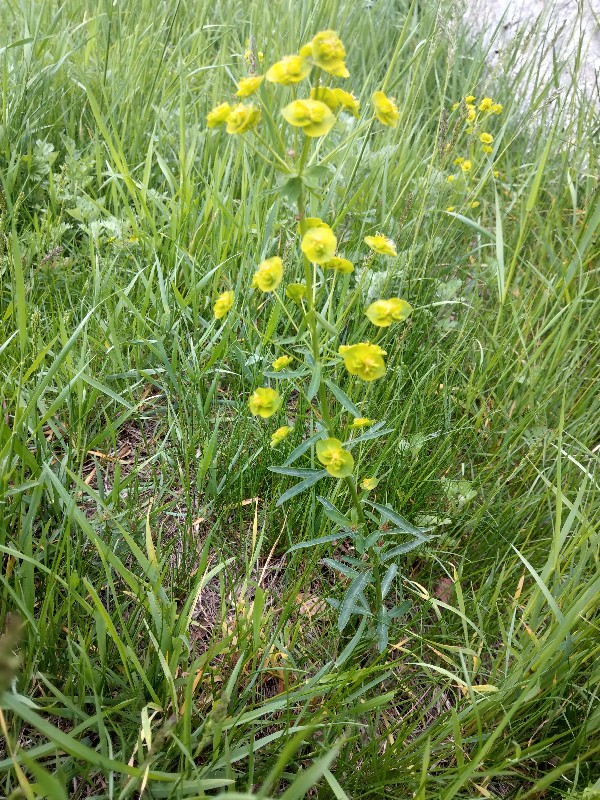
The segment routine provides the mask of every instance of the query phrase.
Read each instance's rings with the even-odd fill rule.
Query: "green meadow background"
[[[599,485],[596,472],[599,444],[600,116],[581,91],[576,56],[571,86],[560,84],[566,68],[556,56],[552,75],[539,71],[542,44],[518,38],[492,70],[456,6],[403,0],[113,1],[0,0],[0,626],[0,795],[12,798],[417,798],[592,798],[600,795]],[[387,292],[406,298],[416,310],[408,322],[385,333],[388,374],[366,388],[345,382],[367,417],[384,420],[391,433],[354,451],[361,474],[378,475],[375,501],[392,506],[414,524],[432,528],[433,540],[403,558],[398,592],[411,604],[382,655],[339,629],[326,597],[339,598],[345,587],[325,563],[344,542],[287,552],[292,545],[329,531],[314,489],[276,507],[292,479],[268,471],[300,442],[307,402],[291,397],[296,432],[275,451],[268,447],[272,426],[248,414],[247,399],[278,352],[273,342],[293,333],[279,305],[250,291],[255,265],[268,254],[296,250],[294,209],[277,190],[282,178],[238,137],[206,129],[206,112],[233,94],[251,36],[267,67],[327,27],[338,31],[346,47],[350,88],[365,109],[384,79],[400,110],[397,128],[372,128],[336,160],[333,178],[309,210],[333,222],[358,270],[347,281],[355,301],[346,318],[346,336],[359,342],[369,335],[363,303]],[[494,164],[476,171],[468,198],[445,179],[464,150],[451,105],[472,93],[504,104],[494,123]],[[370,270],[362,238],[380,229],[395,240],[399,256]],[[229,287],[236,291],[235,323],[223,329],[211,316],[215,297]]]

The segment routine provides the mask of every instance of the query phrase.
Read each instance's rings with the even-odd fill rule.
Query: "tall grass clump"
[[[456,8],[400,0],[219,3],[13,3],[0,0],[0,317],[0,794],[13,798],[237,797],[242,798],[593,798],[600,793],[598,508],[599,370],[597,107],[580,94],[577,73],[568,92],[555,76],[539,75],[541,37],[516,41],[519,69],[510,73],[486,67],[486,51],[468,38]]]

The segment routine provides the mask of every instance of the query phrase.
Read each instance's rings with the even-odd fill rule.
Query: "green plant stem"
[[[307,290],[306,296],[308,309],[306,313],[311,341],[312,354],[316,367],[320,361],[319,342],[314,307],[314,283],[313,268],[307,257],[303,256],[304,271]],[[334,429],[329,412],[325,386],[321,378],[319,383],[318,394],[322,417],[329,434]],[[301,235],[304,234],[305,227],[304,223],[305,217],[305,210],[303,189],[301,185],[297,202],[298,206],[299,226]],[[300,159],[299,170],[300,176],[308,151],[308,147],[305,141]]]
[[[373,573],[375,581],[376,607],[377,614],[383,606],[383,599],[381,577],[379,567],[379,556],[374,547],[368,549],[368,553],[373,567]],[[356,485],[353,476],[349,476],[344,479],[349,490],[353,504],[357,512],[359,523],[366,529],[368,525],[361,502],[356,489]]]
[[[303,259],[305,276],[307,286],[308,324],[311,340],[313,358],[317,367],[320,361],[319,344],[314,307],[314,282],[312,266],[305,255]],[[368,552],[373,568],[375,583],[375,595],[376,615],[383,606],[382,586],[379,565],[379,558],[375,548],[369,548]],[[359,522],[366,530],[368,525],[356,487],[353,476],[347,476],[345,480],[350,492],[352,501],[356,509]],[[318,390],[318,396],[323,420],[329,433],[333,433],[333,426],[329,412],[325,385],[321,379]],[[304,233],[305,210],[303,189],[301,185],[297,202],[298,208],[300,234]],[[301,154],[299,166],[299,174],[301,177],[308,149],[307,143],[305,142]]]

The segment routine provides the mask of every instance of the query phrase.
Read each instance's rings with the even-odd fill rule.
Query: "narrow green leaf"
[[[286,554],[296,551],[300,549],[304,549],[339,540],[342,536],[340,533],[336,534],[325,535],[314,539],[297,543],[291,547],[286,552]]]
[[[330,379],[326,379],[325,382],[326,385],[338,401],[353,417],[357,418],[361,417],[361,412],[344,391]]]
[[[338,625],[338,629],[342,632],[345,628],[352,614],[356,612],[356,604],[358,599],[366,587],[372,579],[372,573],[368,571],[358,575],[353,581],[346,592],[342,601],[339,612]]]
[[[309,449],[313,445],[319,440],[325,437],[327,433],[323,430],[317,431],[317,433],[305,440],[293,450],[285,461],[283,466],[288,467],[293,463]]]
[[[400,515],[392,509],[386,506],[381,505],[367,500],[366,502],[372,507],[376,509],[384,518],[393,522],[401,530],[419,537],[422,538],[423,534],[421,530],[412,525]]]
[[[317,393],[318,392],[321,380],[321,365],[317,364],[312,373],[312,378],[307,391],[307,398],[310,402],[314,398]]]
[[[342,528],[352,529],[353,525],[352,521],[341,513],[328,499],[321,496],[317,496],[317,500],[324,506],[325,513],[329,519],[330,519]]]
[[[422,540],[417,539],[402,545],[400,545],[380,555],[380,560],[384,563],[396,557],[410,552],[423,544]]]
[[[291,487],[279,497],[276,503],[276,506],[280,506],[292,498],[314,485],[319,480],[327,476],[327,472],[324,470],[307,478]]]
[[[317,475],[324,477],[324,470],[317,470],[306,468],[297,468],[282,466],[270,466],[269,470],[275,473],[296,477],[306,478]]]
[[[398,572],[398,566],[394,562],[388,569],[382,581],[382,595],[384,599],[386,597],[391,587],[392,583]]]
[[[388,645],[389,625],[389,618],[385,606],[379,609],[377,617],[377,640],[378,650],[381,654],[386,650]]]

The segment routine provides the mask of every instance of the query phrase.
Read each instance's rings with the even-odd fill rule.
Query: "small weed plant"
[[[275,344],[282,350],[264,375],[269,384],[255,389],[248,402],[251,414],[267,419],[288,411],[283,396],[302,394],[311,419],[296,414],[295,425],[283,424],[272,433],[271,446],[276,447],[296,429],[309,434],[273,472],[301,479],[277,499],[281,505],[325,478],[344,482],[349,506],[340,510],[329,497],[318,496],[335,532],[293,545],[293,549],[312,547],[344,538],[350,539],[357,555],[327,560],[329,566],[350,582],[341,601],[330,599],[338,610],[339,629],[343,632],[353,615],[372,622],[366,633],[376,639],[380,653],[387,647],[390,624],[407,611],[408,603],[385,605],[399,570],[398,558],[426,540],[424,532],[411,525],[393,509],[369,501],[368,494],[379,482],[364,463],[360,479],[352,450],[365,441],[372,442],[390,433],[385,421],[365,416],[369,396],[358,405],[350,395],[362,393],[372,382],[386,377],[382,331],[393,330],[414,311],[407,300],[395,297],[377,299],[364,310],[375,341],[345,342],[348,316],[363,313],[349,284],[354,267],[330,224],[308,212],[312,196],[321,202],[336,160],[375,121],[394,128],[400,115],[393,99],[376,90],[372,98],[374,114],[361,119],[359,102],[353,94],[334,84],[349,77],[344,46],[335,30],[321,31],[295,55],[284,56],[262,75],[251,74],[239,80],[238,97],[255,97],[255,103],[221,104],[207,115],[208,127],[224,127],[229,135],[243,135],[256,154],[279,168],[286,180],[278,190],[296,205],[297,239],[285,247],[285,264],[278,253],[267,257],[258,265],[251,285],[263,296],[272,296],[290,320],[296,335]],[[395,242],[380,232],[364,238],[374,257],[397,257]],[[230,289],[216,299],[213,315],[219,320],[232,311],[236,298]],[[347,134],[335,135],[336,120],[347,113],[359,121]],[[357,381],[347,393],[339,384],[339,364]],[[322,469],[302,465],[302,458],[314,465],[315,455]],[[259,56],[249,51],[248,64],[255,65]],[[398,545],[398,536],[409,534],[410,541]]]
[[[491,62],[453,1],[351,0],[86,3],[0,0],[0,735],[0,796],[33,800],[164,798],[432,800],[594,798],[600,794],[598,444],[600,362],[598,112],[575,76],[568,92],[559,52],[552,47],[556,75],[543,74],[547,28],[499,49]]]

